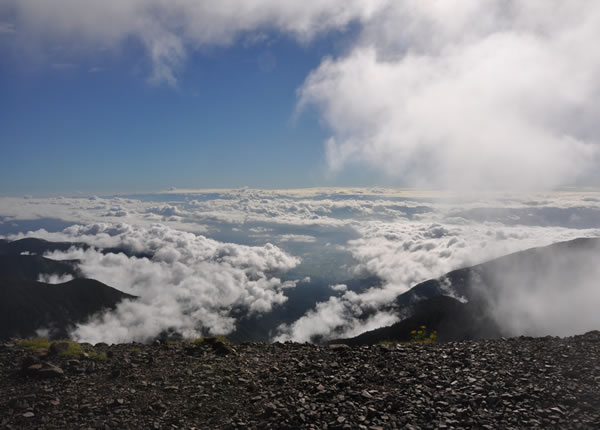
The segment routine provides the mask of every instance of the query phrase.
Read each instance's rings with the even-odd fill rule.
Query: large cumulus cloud
[[[464,189],[537,189],[577,183],[600,184],[598,175],[600,130],[595,119],[600,111],[597,95],[600,91],[600,56],[594,46],[600,35],[600,5],[593,1],[574,2],[559,0],[510,1],[496,0],[474,1],[408,1],[396,1],[366,23],[360,40],[348,55],[325,60],[307,79],[300,91],[300,105],[315,105],[333,133],[326,145],[328,163],[334,171],[357,164],[384,171],[399,183],[414,185]]]

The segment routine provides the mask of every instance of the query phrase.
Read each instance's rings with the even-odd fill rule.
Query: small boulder
[[[41,378],[53,378],[60,377],[64,376],[64,371],[59,367],[49,363],[44,363],[41,367],[36,373],[37,376]]]
[[[56,342],[53,342],[50,346],[48,352],[49,355],[57,355],[64,352],[68,351],[70,346],[68,342],[60,341]]]
[[[29,355],[25,357],[24,357],[21,364],[21,367],[23,371],[27,371],[28,370],[30,366],[40,363],[40,362],[39,358],[34,356]]]
[[[222,355],[235,354],[236,352],[233,348],[221,341],[217,341],[212,344],[213,349],[217,355]]]
[[[25,371],[27,374],[34,375],[42,368],[42,364],[38,364],[33,364],[29,366],[25,369]]]
[[[330,344],[329,347],[330,350],[337,351],[343,351],[351,349],[349,348],[351,347],[346,344]]]

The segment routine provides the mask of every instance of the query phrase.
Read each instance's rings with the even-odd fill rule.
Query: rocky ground
[[[453,428],[600,428],[600,331],[568,338],[521,338],[436,344],[406,344],[368,347],[322,346],[303,344],[245,344],[230,346],[213,339],[203,343],[95,345],[82,345],[87,352],[77,357],[61,355],[61,345],[55,345],[47,356],[45,350],[29,351],[16,341],[0,342],[0,428],[13,429],[43,428],[48,429],[121,429],[302,428],[334,429]]]

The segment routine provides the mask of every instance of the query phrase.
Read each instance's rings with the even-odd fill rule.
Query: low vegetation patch
[[[46,338],[33,338],[29,339],[20,339],[15,342],[29,351],[50,350],[51,345],[56,342],[67,343],[68,347],[67,349],[58,353],[59,356],[79,358],[85,351],[82,345],[77,342],[70,340],[61,340],[51,341]],[[88,352],[88,357],[100,360],[107,360],[107,355],[94,352]]]
[[[192,340],[191,343],[196,344],[204,343],[205,342],[212,342],[219,341],[226,344],[231,344],[231,343],[226,337],[222,336],[217,336],[215,337],[203,337],[196,339]]]
[[[28,350],[33,351],[37,350],[42,349],[48,350],[51,344],[49,340],[45,338],[34,338],[30,339],[20,339],[15,342]]]
[[[108,359],[108,358],[105,354],[93,352],[91,352],[88,354],[90,358],[102,361],[107,361]]]

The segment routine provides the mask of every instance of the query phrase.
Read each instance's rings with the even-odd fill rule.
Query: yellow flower
[[[413,334],[416,334],[416,330],[413,330],[409,333]]]
[[[421,334],[423,334],[423,332],[424,331],[420,330],[416,333]]]
[[[427,327],[424,325],[423,325],[419,328],[424,329]]]

